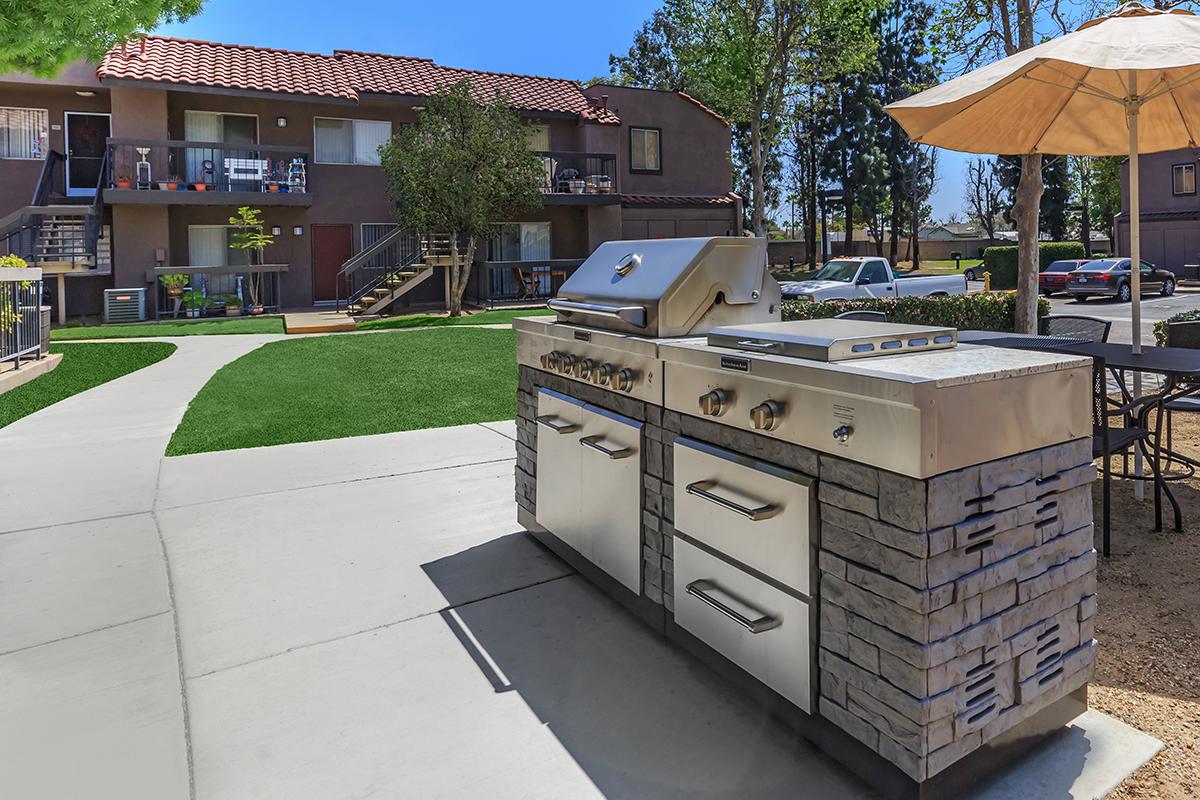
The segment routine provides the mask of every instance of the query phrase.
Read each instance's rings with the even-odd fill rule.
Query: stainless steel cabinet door
[[[536,520],[539,524],[585,556],[586,539],[580,507],[582,449],[579,444],[582,423],[583,403],[573,398],[542,388],[538,394],[537,436]]]
[[[582,409],[582,427],[577,446],[581,460],[581,523],[585,527],[588,550],[583,552],[594,563],[632,591],[640,595],[641,583],[641,449],[642,423],[590,405]]]

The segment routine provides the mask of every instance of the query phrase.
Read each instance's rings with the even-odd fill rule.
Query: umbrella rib
[[[1042,66],[1058,73],[1069,80],[1076,82],[1076,90],[1081,86],[1091,91],[1095,96],[1121,103],[1124,103],[1124,99],[1088,83],[1084,80],[1091,72],[1093,67],[1087,65],[1083,78],[1077,78],[1048,62],[1042,62]],[[1045,80],[1026,75],[1021,75],[1031,80],[1039,81],[1052,86],[1062,86]]]
[[[1073,93],[1081,94],[1117,103],[1123,105],[1124,101],[1116,96],[1100,90],[1095,90],[1089,85],[1085,85],[1081,84],[1085,90],[1081,91],[1078,86]],[[1040,78],[1028,76],[1021,76],[1025,79],[1034,82],[1039,82],[1052,87],[1060,89],[1066,89],[1069,87]]]
[[[1045,137],[1049,130],[1062,114],[1072,98],[1081,86],[1085,85],[1086,79],[1093,69],[1089,66],[1082,77],[1075,79],[1076,83],[1075,88],[1069,92],[1059,108],[1049,120],[1034,142],[1033,148],[1033,152],[1038,152],[1042,141]]]
[[[1172,93],[1170,97],[1174,105],[1186,132],[1187,132],[1189,140],[1189,147],[1196,147],[1196,139],[1186,118],[1178,102],[1178,98]]]
[[[1174,83],[1170,83],[1161,90],[1157,92],[1148,94],[1142,98],[1142,102],[1147,102],[1158,97],[1171,92],[1200,78],[1200,69],[1197,69]]]

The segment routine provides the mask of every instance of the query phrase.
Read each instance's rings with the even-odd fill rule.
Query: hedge
[[[783,320],[795,320],[829,318],[848,311],[866,310],[884,312],[889,322],[943,326],[964,330],[985,330],[1011,332],[1015,329],[1016,294],[1007,293],[992,293],[931,298],[927,297],[874,298],[812,302],[788,300],[782,304]],[[1045,298],[1038,298],[1038,316],[1047,316],[1050,311],[1050,304]]]
[[[1190,322],[1195,322],[1200,321],[1200,309],[1193,309],[1178,313],[1164,320],[1154,322],[1153,331],[1158,346],[1168,346],[1168,326],[1173,323]]]
[[[1014,245],[988,247],[983,250],[983,271],[991,272],[991,287],[999,289],[1016,289],[1018,266],[1018,247]],[[1087,258],[1084,246],[1081,242],[1044,242],[1039,244],[1039,270],[1045,268],[1049,263],[1058,260]]]

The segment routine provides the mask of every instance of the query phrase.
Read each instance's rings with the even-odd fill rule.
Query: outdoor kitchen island
[[[1091,528],[1090,360],[956,344],[954,330],[835,320],[710,326],[669,337],[615,332],[596,317],[560,317],[517,320],[519,362],[517,495],[519,520],[532,534],[638,616],[761,700],[764,706],[890,797],[952,797],[1027,751],[1086,709],[1086,688],[1094,666],[1095,558]],[[568,303],[628,309],[628,298],[571,298],[570,282],[563,287]],[[654,243],[624,242],[631,254]]]

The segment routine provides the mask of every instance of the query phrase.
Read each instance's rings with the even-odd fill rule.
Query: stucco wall
[[[633,239],[731,235],[736,235],[736,205],[699,208],[675,208],[665,207],[643,208],[622,208],[622,239]]]

